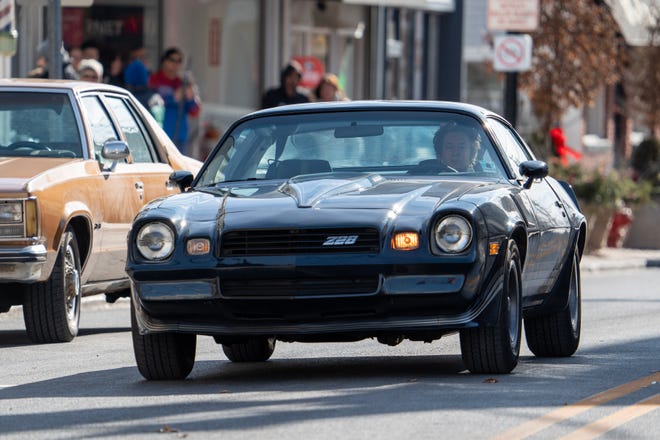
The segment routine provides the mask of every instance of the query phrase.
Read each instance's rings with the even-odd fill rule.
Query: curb
[[[589,256],[584,256],[580,264],[581,271],[590,272],[612,270],[634,269],[647,268],[656,268],[660,267],[660,259],[650,258],[617,258],[613,259]]]

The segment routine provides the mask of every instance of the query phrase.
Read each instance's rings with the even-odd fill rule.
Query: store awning
[[[610,8],[613,17],[617,23],[627,44],[634,46],[645,46],[649,44],[649,35],[648,28],[656,23],[652,13],[650,4],[655,3],[656,6],[660,6],[656,0],[605,0],[605,2]]]
[[[374,6],[379,6],[403,8],[418,9],[427,11],[442,12],[453,12],[455,8],[454,0],[342,0],[344,3]]]

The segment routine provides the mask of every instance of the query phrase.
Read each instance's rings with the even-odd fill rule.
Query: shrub
[[[629,205],[644,203],[648,201],[650,197],[652,186],[649,182],[636,182],[630,178],[614,170],[604,173],[598,170],[587,171],[580,164],[575,163],[565,166],[553,160],[550,164],[550,174],[557,179],[566,181],[572,186],[579,201],[583,204],[593,204],[602,206],[615,207],[624,202]]]

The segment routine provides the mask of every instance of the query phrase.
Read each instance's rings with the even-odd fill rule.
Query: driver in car
[[[480,145],[480,135],[473,129],[467,126],[453,123],[448,123],[436,131],[433,140],[433,145],[436,153],[437,159],[443,166],[454,172],[467,172],[474,171],[474,166]]]

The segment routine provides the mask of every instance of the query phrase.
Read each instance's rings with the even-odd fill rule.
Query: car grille
[[[341,229],[291,229],[230,231],[222,236],[221,257],[238,256],[289,255],[310,254],[341,253],[378,253],[380,249],[379,232],[374,228],[343,228]]]
[[[21,225],[0,225],[0,238],[21,238],[25,236],[24,231],[24,227],[21,223]]]
[[[293,278],[221,280],[221,294],[225,297],[240,297],[244,298],[257,297],[302,297],[359,294],[369,294],[377,291],[379,284],[378,275],[372,276],[344,278],[303,278],[299,277]]]

